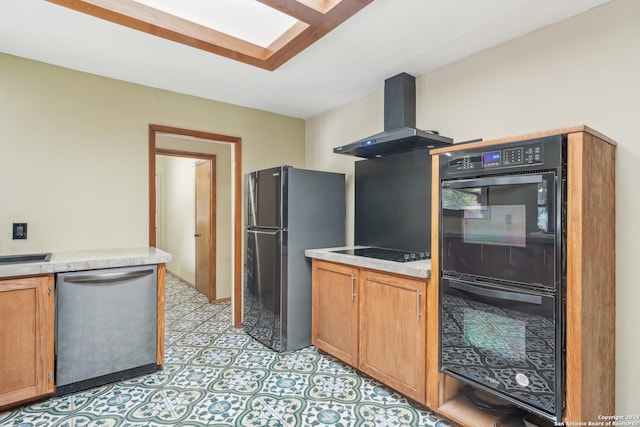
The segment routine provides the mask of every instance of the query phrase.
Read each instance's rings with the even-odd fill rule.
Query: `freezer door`
[[[247,225],[251,227],[278,229],[284,228],[284,224],[283,215],[284,211],[283,200],[283,182],[285,182],[286,168],[282,167],[278,167],[254,172],[247,175],[247,182],[248,186],[247,191],[248,196],[247,215]]]
[[[246,332],[264,344],[276,350],[280,350],[282,335],[281,331],[282,319],[282,254],[283,230],[257,230],[247,229],[247,250],[245,263],[246,267],[243,310],[243,324]]]

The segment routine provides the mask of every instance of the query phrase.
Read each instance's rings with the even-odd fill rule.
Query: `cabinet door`
[[[313,260],[312,301],[312,344],[346,363],[357,367],[358,335],[358,269],[335,263]]]
[[[48,394],[54,392],[53,369],[54,357],[53,350],[54,328],[54,313],[53,276],[45,276],[0,280],[0,372],[0,407],[6,406]]]
[[[375,272],[367,270],[361,270],[360,305],[360,333],[359,366],[360,370],[419,402],[424,403],[426,391],[425,367],[426,361],[425,343],[426,339],[425,304],[426,281]]]

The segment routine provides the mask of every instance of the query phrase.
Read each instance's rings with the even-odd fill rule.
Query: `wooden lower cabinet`
[[[357,368],[358,360],[358,280],[359,270],[353,267],[324,261],[313,260],[312,281],[312,344],[348,364]]]
[[[0,408],[31,400],[54,392],[54,282],[53,275],[0,279]]]
[[[426,361],[426,343],[425,298],[427,281],[409,277],[313,259],[312,343],[318,348],[402,393],[420,403],[425,403],[426,385],[425,365]]]
[[[425,354],[426,324],[424,319],[426,282],[367,270],[363,270],[361,275],[360,328],[359,362],[358,366],[361,371],[377,379],[416,401],[424,403],[426,393],[425,374],[426,352]]]

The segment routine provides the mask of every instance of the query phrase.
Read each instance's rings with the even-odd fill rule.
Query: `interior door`
[[[196,163],[195,206],[195,259],[195,284],[196,290],[207,296],[211,303],[216,299],[215,282],[216,284],[215,265],[215,165],[212,160],[203,160]]]

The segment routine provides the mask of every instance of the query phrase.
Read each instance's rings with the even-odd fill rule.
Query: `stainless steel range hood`
[[[416,128],[416,108],[415,77],[406,73],[402,73],[385,80],[384,95],[384,131],[382,132],[343,146],[334,148],[334,153],[351,155],[366,158],[378,157],[403,152],[447,146],[454,142],[451,138],[444,137],[433,131],[420,130]]]

